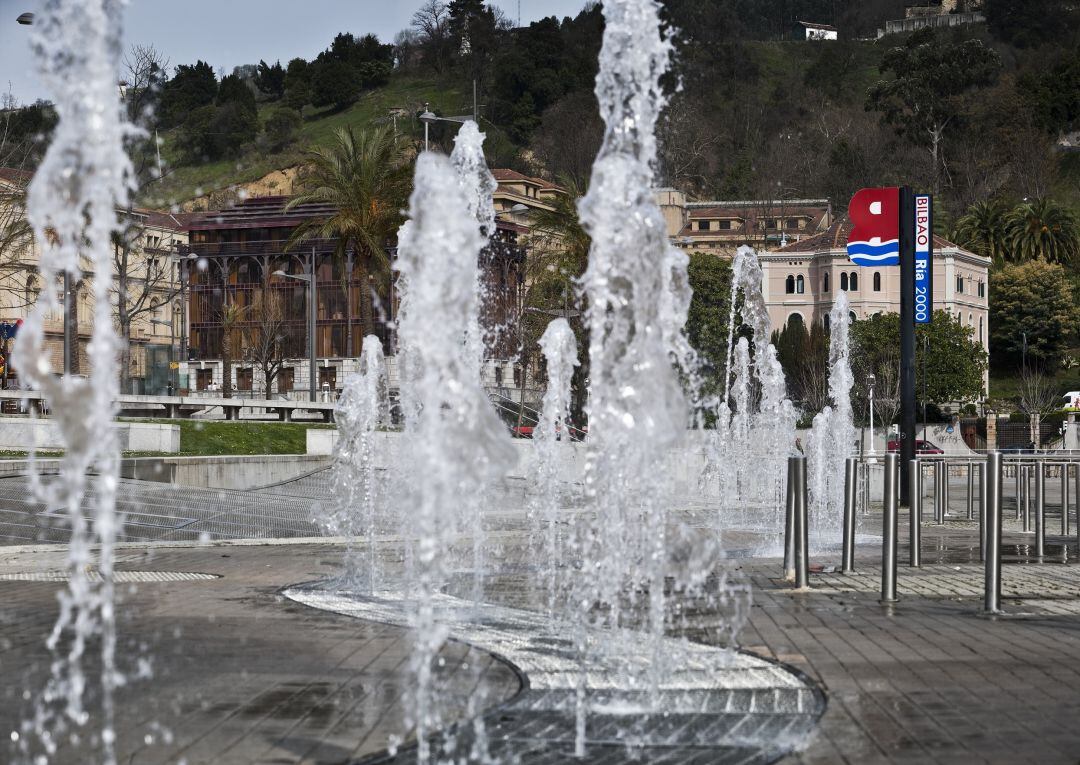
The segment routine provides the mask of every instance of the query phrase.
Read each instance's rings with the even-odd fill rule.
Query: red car
[[[514,437],[523,438],[532,438],[533,436],[534,426],[521,426],[511,426],[511,432]]]
[[[928,441],[920,440],[916,440],[916,450],[917,454],[941,455],[945,453],[941,448]],[[890,440],[887,445],[888,452],[898,452],[900,443],[898,440]]]

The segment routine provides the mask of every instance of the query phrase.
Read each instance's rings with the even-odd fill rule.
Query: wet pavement
[[[864,517],[855,576],[824,572],[840,564],[838,552],[812,556],[823,572],[812,574],[809,592],[795,593],[782,579],[778,559],[739,559],[734,565],[753,586],[753,603],[738,642],[743,650],[794,669],[822,694],[826,709],[809,736],[785,762],[817,763],[934,762],[1080,763],[1080,577],[1074,524],[1068,537],[1050,533],[1044,559],[1033,558],[1032,539],[1006,507],[1003,617],[981,617],[982,577],[976,525],[959,516],[942,526],[923,525],[923,567],[909,570],[901,543],[897,604],[880,605],[877,512]],[[283,588],[339,575],[343,548],[332,540],[300,540],[309,526],[297,525],[292,540],[221,541],[209,546],[175,541],[134,542],[119,549],[117,569],[129,573],[118,589],[121,670],[131,679],[118,693],[118,749],[126,763],[340,763],[409,761],[408,742],[397,759],[385,752],[393,737],[408,734],[400,700],[410,681],[408,631],[377,616],[358,618],[304,606],[283,596]],[[43,643],[56,617],[62,546],[0,547],[0,677],[0,731],[16,730],[31,709],[25,699],[43,685],[50,656]],[[467,739],[469,699],[483,698],[489,736],[526,724],[527,737],[497,751],[500,762],[568,762],[567,738],[523,692],[529,682],[516,668],[464,643],[450,642],[441,655],[442,719]],[[615,742],[591,746],[587,762],[764,762],[760,750],[674,746],[645,755]],[[297,503],[296,524],[326,484],[316,479],[261,496],[248,492],[247,506],[266,509],[273,502]],[[496,515],[501,545],[509,549],[520,543],[528,524],[509,506]],[[53,763],[92,763],[87,741],[63,747]],[[732,548],[753,549],[752,535],[725,534]],[[664,726],[672,721],[641,716],[642,724]],[[381,545],[394,558],[397,542]],[[1048,531],[1058,530],[1059,516],[1047,523]],[[686,725],[687,740],[701,729]],[[498,599],[514,598],[509,585]]]

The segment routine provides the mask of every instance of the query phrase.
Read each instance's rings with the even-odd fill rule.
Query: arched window
[[[823,316],[823,325],[825,330],[828,331],[830,330],[830,316],[827,312]]]
[[[785,281],[785,292],[788,294],[795,294],[795,277],[792,275],[788,275]]]
[[[849,286],[848,281],[848,275],[846,272],[842,272],[840,276],[840,289],[843,291],[847,291]]]
[[[980,343],[984,343],[984,319],[980,316],[979,325],[979,339]]]
[[[956,292],[962,294],[964,291],[964,280],[963,276],[956,276]]]
[[[823,292],[830,292],[830,275],[827,271],[823,278]]]
[[[25,292],[25,301],[28,307],[35,305],[40,294],[40,287],[36,276],[31,275],[26,279]]]
[[[852,272],[850,275],[850,283],[849,281],[851,291],[858,291],[858,276],[857,272]]]
[[[790,314],[787,320],[786,326],[790,327],[796,324],[801,325],[803,324],[803,318],[801,314],[797,312],[793,312],[795,313]]]
[[[851,311],[850,313],[849,311],[849,323],[853,324],[854,323],[858,320],[858,318],[855,312]]]
[[[803,275],[798,275],[796,279],[796,290],[797,294],[804,294],[805,290],[805,283]]]
[[[882,288],[881,285],[881,276],[880,272],[875,272],[873,275],[873,291],[880,292]]]

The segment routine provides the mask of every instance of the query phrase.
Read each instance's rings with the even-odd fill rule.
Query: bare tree
[[[239,331],[247,313],[247,308],[234,302],[227,302],[221,310],[219,317],[222,333],[221,348],[222,370],[222,395],[226,398],[231,398],[233,389],[232,380],[232,364],[237,355],[236,350],[243,350],[236,347],[237,340],[243,341],[242,335]]]
[[[420,45],[424,49],[426,61],[437,72],[441,73],[448,63],[451,46],[451,40],[449,23],[450,17],[447,3],[442,0],[425,0],[413,15],[411,25],[418,35]]]
[[[151,45],[133,45],[123,57],[121,86],[128,119],[137,129],[128,139],[128,147],[140,188],[160,179],[165,173],[160,157],[155,122],[155,112],[159,101],[161,89],[166,81],[170,60]]]
[[[254,293],[253,300],[242,331],[244,342],[244,355],[253,365],[259,367],[263,376],[266,399],[271,399],[274,380],[278,379],[285,362],[286,316],[284,301],[280,292],[265,287],[259,292]]]
[[[121,354],[121,390],[126,392],[130,389],[131,367],[131,343],[133,327],[142,321],[150,321],[161,307],[168,307],[179,292],[179,281],[173,278],[170,252],[162,246],[166,234],[165,230],[147,225],[146,218],[130,212],[124,214],[124,229],[114,237],[114,266],[113,299],[117,329],[123,343]]]
[[[1057,388],[1053,380],[1036,367],[1026,367],[1021,372],[1020,383],[1018,391],[1018,404],[1021,411],[1028,415],[1030,431],[1030,439],[1037,447],[1040,442],[1040,425],[1041,419],[1058,408],[1060,401]]]

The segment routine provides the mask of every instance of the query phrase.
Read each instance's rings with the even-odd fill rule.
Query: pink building
[[[853,318],[862,319],[878,313],[899,313],[900,267],[860,267],[853,264],[845,252],[850,225],[846,217],[837,220],[824,232],[761,254],[764,277],[763,291],[773,328],[780,329],[796,314],[809,327],[811,322],[825,322],[838,290],[847,292]],[[974,337],[988,349],[988,281],[989,259],[963,249],[939,236],[934,237],[933,310],[946,310],[974,330]]]

